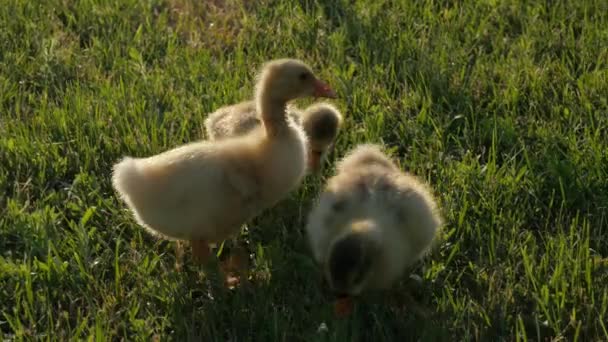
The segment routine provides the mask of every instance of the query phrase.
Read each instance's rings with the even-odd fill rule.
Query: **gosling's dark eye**
[[[309,74],[305,72],[304,72],[300,74],[299,77],[300,80],[303,81],[307,80],[309,76]]]

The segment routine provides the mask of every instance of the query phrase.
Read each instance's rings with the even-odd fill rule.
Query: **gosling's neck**
[[[274,98],[267,92],[261,90],[257,95],[257,110],[263,123],[267,137],[273,137],[279,135],[288,129],[287,112],[287,101]]]

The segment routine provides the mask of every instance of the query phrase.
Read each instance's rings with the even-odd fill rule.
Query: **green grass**
[[[267,0],[261,1],[123,0],[48,1],[0,0],[0,337],[24,339],[169,340],[335,340],[548,340],[608,341],[608,3],[604,1],[457,1]],[[345,126],[324,176],[333,174],[333,161],[360,142],[379,142],[389,147],[401,166],[427,180],[433,187],[445,217],[445,236],[436,250],[412,270],[423,277],[423,288],[411,293],[423,311],[377,294],[364,299],[350,320],[335,319],[308,250],[303,229],[307,212],[323,181],[311,178],[286,200],[249,223],[249,235],[241,237],[255,255],[254,271],[267,275],[250,290],[208,291],[209,285],[197,267],[176,274],[172,244],[152,238],[136,225],[110,186],[111,165],[124,155],[146,156],[201,138],[204,116],[220,106],[250,97],[255,73],[263,62],[278,57],[302,58],[342,96],[335,103],[346,115]],[[395,292],[410,291],[402,283]],[[324,321],[327,332],[316,331]]]

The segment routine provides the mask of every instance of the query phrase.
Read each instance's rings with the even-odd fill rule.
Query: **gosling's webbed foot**
[[[224,276],[224,281],[227,288],[232,289],[244,284],[248,282],[249,264],[249,256],[246,250],[240,247],[234,247],[231,251],[227,259],[221,263],[221,269]]]

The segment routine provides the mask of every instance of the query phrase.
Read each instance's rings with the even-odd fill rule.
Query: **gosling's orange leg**
[[[184,241],[178,240],[175,243],[175,247],[176,269],[178,272],[182,271],[183,264],[184,258]]]
[[[196,239],[191,241],[193,259],[196,263],[201,264],[205,263],[209,258],[210,254],[211,254],[208,242],[202,239]]]
[[[322,153],[324,152],[311,149],[309,152],[308,164],[309,172],[312,173],[318,173],[321,169],[321,165]]]

